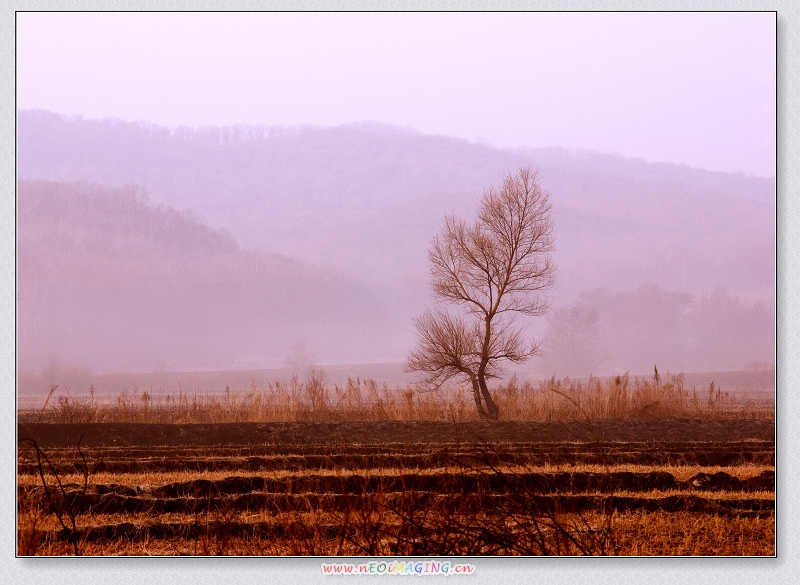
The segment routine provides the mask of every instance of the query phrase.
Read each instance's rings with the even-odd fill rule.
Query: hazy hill
[[[150,204],[144,192],[134,187],[116,189],[83,182],[69,183],[23,180],[18,184],[17,267],[18,353],[20,368],[31,369],[71,363],[101,370],[134,368],[146,370],[195,367],[278,366],[294,344],[312,338],[328,360],[350,361],[367,353],[378,356],[398,348],[387,348],[380,324],[389,320],[388,307],[379,298],[340,275],[283,256],[241,251],[230,234],[212,230],[188,213]]]
[[[537,165],[543,185],[552,193],[556,231],[558,283],[552,297],[556,306],[590,298],[605,307],[612,298],[623,304],[643,283],[685,295],[681,315],[718,289],[736,307],[758,302],[760,315],[774,303],[775,239],[775,180],[653,163],[593,152],[550,149],[515,151],[379,124],[363,123],[330,128],[249,126],[171,129],[146,123],[70,118],[43,111],[18,112],[17,155],[19,179],[95,181],[118,189],[102,189],[108,199],[131,197],[130,183],[145,187],[153,204],[119,209],[94,219],[98,237],[125,242],[99,261],[79,241],[63,246],[47,238],[67,238],[74,220],[87,231],[83,212],[61,221],[45,202],[30,208],[31,183],[21,188],[18,200],[20,256],[20,299],[24,299],[25,270],[39,273],[35,295],[48,295],[46,307],[61,305],[61,315],[87,315],[102,329],[120,305],[151,313],[154,323],[163,323],[136,352],[138,365],[166,359],[188,339],[197,350],[185,350],[185,360],[202,360],[211,346],[220,348],[219,363],[228,363],[234,356],[283,356],[294,341],[306,339],[320,358],[343,361],[399,361],[413,342],[411,319],[428,301],[426,249],[448,212],[470,216],[481,193],[523,163]],[[58,300],[67,280],[80,288],[92,280],[115,291],[90,300]],[[128,214],[153,214],[154,231],[126,227]],[[613,368],[634,367],[620,350],[610,346],[603,350]],[[46,318],[44,326],[66,331],[52,347],[69,339],[73,321]],[[771,355],[768,321],[766,347],[761,330],[753,360]],[[41,235],[29,261],[26,231],[34,224]],[[671,359],[677,369],[689,351],[685,343],[676,354],[653,359]],[[731,319],[724,336],[748,338]],[[654,293],[650,313],[658,313],[661,295]],[[263,299],[280,293],[289,305]],[[85,188],[73,185],[49,188],[77,192]],[[194,307],[191,318],[175,307]],[[122,330],[142,320],[130,316]],[[37,344],[49,338],[40,328]],[[182,295],[172,303],[163,293]],[[185,233],[162,227],[179,224]],[[42,321],[43,314],[34,310],[30,317]],[[603,288],[609,293],[580,296]],[[685,328],[657,334],[679,335]],[[725,355],[721,344],[714,355]]]
[[[18,176],[58,180],[88,179],[111,185],[145,185],[154,201],[198,212],[212,226],[229,230],[243,248],[279,253],[347,270],[374,285],[377,281],[424,287],[427,245],[447,212],[469,215],[482,191],[499,183],[504,174],[529,161],[539,168],[543,184],[552,194],[555,208],[560,290],[570,295],[594,287],[626,288],[647,282],[697,293],[721,286],[746,294],[771,295],[774,277],[775,205],[774,180],[719,173],[589,152],[544,149],[516,152],[447,137],[422,135],[411,130],[376,124],[355,124],[332,128],[280,128],[256,126],[169,129],[145,123],[73,119],[41,111],[23,111],[18,120]]]

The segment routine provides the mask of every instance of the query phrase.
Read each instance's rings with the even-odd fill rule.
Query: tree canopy
[[[426,312],[415,320],[419,343],[407,358],[407,369],[420,372],[424,383],[436,387],[453,378],[468,379],[472,384],[477,411],[483,418],[498,419],[499,411],[490,394],[486,381],[501,374],[503,362],[522,363],[539,352],[539,343],[528,340],[517,320],[517,315],[536,316],[546,313],[549,304],[544,292],[553,285],[555,268],[550,255],[554,247],[550,194],[541,187],[537,172],[528,167],[522,167],[514,174],[507,174],[500,189],[491,189],[483,194],[476,221],[470,223],[454,215],[446,218],[442,233],[434,238],[428,253],[434,294],[441,305]]]

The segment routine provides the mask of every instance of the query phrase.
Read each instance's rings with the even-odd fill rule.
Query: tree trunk
[[[479,385],[478,378],[475,376],[471,376],[474,398],[476,406],[478,413],[482,419],[490,419],[490,414],[484,409],[481,397],[481,389]]]
[[[487,387],[485,373],[488,362],[488,357],[491,338],[491,321],[494,314],[486,314],[484,321],[485,325],[485,330],[482,348],[481,361],[477,373],[477,384],[483,399],[486,405],[486,410],[479,406],[479,412],[483,418],[496,421],[499,417],[499,409],[493,400]]]
[[[499,420],[499,408],[493,400],[486,384],[485,377],[482,373],[478,373],[477,380],[483,400],[486,404],[487,409],[485,411],[482,407],[479,407],[479,412],[483,418],[486,418],[490,420]]]

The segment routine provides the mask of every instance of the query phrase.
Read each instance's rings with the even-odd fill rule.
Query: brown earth
[[[706,442],[727,443],[750,440],[773,441],[775,433],[774,422],[765,420],[685,419],[620,419],[612,420],[554,422],[422,422],[418,421],[239,423],[213,424],[162,424],[128,423],[47,424],[19,423],[18,439],[36,438],[41,447],[62,447],[82,437],[81,444],[88,447],[253,446],[294,446],[298,447],[379,444],[383,446],[395,444],[461,444],[604,442]]]
[[[636,533],[623,537],[646,517],[667,523],[654,534],[684,534],[686,530],[701,530],[704,544],[686,551],[672,548],[675,538],[651,550],[662,554],[774,554],[775,478],[771,469],[738,476],[717,470],[722,466],[775,467],[774,422],[762,420],[625,419],[584,422],[399,422],[166,424],[18,424],[18,474],[29,479],[17,491],[22,516],[18,528],[20,554],[142,554],[150,549],[172,554],[615,554],[641,553]],[[700,466],[681,480],[666,471],[584,471],[576,465]],[[152,485],[128,485],[117,474],[188,473],[189,480],[163,479]],[[77,473],[86,483],[59,483],[54,477]],[[44,527],[42,513],[53,521],[59,514],[67,527]],[[111,484],[93,480],[97,473],[112,474]],[[37,479],[42,469],[49,480],[45,486]],[[202,477],[205,472],[224,472],[227,476]],[[555,467],[551,473],[534,470],[543,465]],[[75,529],[66,520],[76,518]]]

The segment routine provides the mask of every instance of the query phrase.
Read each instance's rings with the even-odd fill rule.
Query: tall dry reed
[[[371,379],[348,379],[346,384],[329,386],[318,373],[303,380],[295,377],[288,383],[275,382],[259,388],[253,383],[245,390],[226,388],[220,393],[200,393],[156,394],[136,388],[124,391],[112,400],[98,400],[92,387],[88,397],[78,399],[60,394],[44,408],[19,411],[19,421],[64,422],[232,423],[239,422],[353,421],[406,420],[412,421],[476,420],[478,416],[471,400],[471,391],[454,386],[434,392],[423,392],[411,387],[391,387]],[[651,378],[632,377],[626,374],[608,378],[571,379],[567,378],[519,382],[516,377],[494,388],[494,395],[503,420],[532,421],[628,418],[706,417],[710,418],[747,417],[774,418],[774,410],[736,399],[713,383],[705,390],[685,386],[683,375],[669,375],[666,382],[657,375]]]

